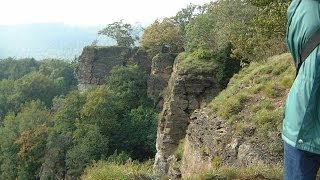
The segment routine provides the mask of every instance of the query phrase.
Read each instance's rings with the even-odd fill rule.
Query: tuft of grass
[[[262,89],[263,91],[265,96],[267,97],[274,98],[279,97],[281,96],[283,91],[284,91],[284,88],[277,82],[273,81],[269,81],[265,83],[263,88]]]
[[[186,56],[186,53],[182,53],[178,55],[177,59],[180,63],[181,68],[186,72],[188,72],[188,74],[193,74],[191,75],[205,73],[210,73],[217,69],[217,64],[214,60],[210,59],[200,59],[194,56]]]
[[[217,169],[220,167],[221,167],[222,162],[223,160],[221,156],[215,156],[212,160],[212,162],[211,162],[214,168]]]
[[[244,94],[243,93],[233,96],[229,96],[225,101],[224,108],[219,108],[219,111],[218,109],[217,114],[221,117],[225,118],[226,119],[232,120],[232,117],[238,114],[244,107],[244,105],[248,100],[250,98],[248,94]]]
[[[258,111],[257,112],[255,116],[254,121],[259,125],[263,125],[267,123],[271,123],[275,125],[279,123],[279,121],[282,117],[282,109],[283,108],[272,111],[271,111],[265,108],[263,108]]]
[[[180,140],[179,144],[174,154],[175,154],[175,155],[178,160],[178,161],[182,159],[184,151],[185,141],[185,139],[181,139],[183,140]]]
[[[255,106],[253,108],[253,112],[256,113],[260,110],[262,109],[266,109],[267,111],[274,110],[275,108],[272,101],[270,99],[266,99],[264,100],[260,103],[259,104],[255,104]]]
[[[198,173],[186,178],[191,180],[195,179],[200,180],[238,180],[253,179],[274,180],[279,180],[283,179],[283,168],[279,166],[265,166],[259,165],[261,166],[240,167],[222,167],[218,169],[214,169],[209,171],[201,172]]]

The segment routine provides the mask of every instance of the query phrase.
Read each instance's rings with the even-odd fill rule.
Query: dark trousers
[[[286,143],[284,143],[284,180],[314,180],[316,179],[317,171],[319,170],[320,162],[320,155],[298,149]]]

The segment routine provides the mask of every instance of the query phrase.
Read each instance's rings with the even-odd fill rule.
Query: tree
[[[66,158],[67,152],[73,147],[72,142],[73,134],[76,129],[76,121],[81,118],[80,110],[81,110],[86,100],[86,94],[80,94],[77,90],[69,93],[66,97],[54,98],[52,110],[55,112],[53,116],[54,122],[55,122],[53,128],[48,137],[47,146],[44,157],[44,162],[42,165],[40,175],[41,179],[65,179],[67,171],[66,162]]]
[[[122,21],[112,23],[107,25],[108,26],[98,32],[98,34],[106,35],[107,36],[116,40],[118,46],[130,47],[134,46],[135,41],[139,38],[133,35],[133,30],[130,24],[124,23],[123,24],[123,20],[120,20]]]
[[[172,18],[175,24],[177,24],[179,27],[181,32],[185,35],[185,29],[188,23],[199,14],[203,14],[204,10],[204,7],[198,5],[190,4],[185,8],[184,8],[181,10],[173,17]]]
[[[247,0],[247,3],[252,5],[255,7],[255,11],[254,16],[248,20],[246,24],[238,33],[233,35],[232,39],[234,43],[235,47],[233,54],[243,57],[250,60],[250,61],[254,60],[258,61],[263,60],[273,55],[283,53],[287,51],[287,48],[285,42],[285,35],[287,24],[287,10],[290,0]]]
[[[86,166],[90,165],[91,162],[95,160],[96,161],[102,158],[102,155],[106,154],[108,150],[108,138],[102,135],[98,126],[91,124],[85,124],[77,123],[77,128],[73,136],[73,146],[67,153],[66,163],[68,171],[68,174],[74,177],[79,177],[83,171]]]
[[[183,51],[184,49],[184,43],[183,38],[184,40],[183,34],[180,30],[179,26],[175,24],[173,20],[168,18],[166,18],[161,21],[157,20],[152,24],[146,28],[144,33],[141,39],[141,45],[147,49],[147,52],[154,56],[160,52],[162,52],[163,48],[167,48],[170,53],[179,53]]]
[[[186,50],[188,53],[192,53],[196,55],[198,58],[202,59],[206,58],[210,58],[214,52],[218,49],[217,45],[216,34],[217,29],[216,22],[216,17],[209,13],[205,13],[198,16],[187,25],[186,30],[186,36],[187,40],[186,45]]]
[[[197,57],[202,58],[209,58],[216,54],[228,44],[230,43],[234,44],[232,37],[237,37],[240,33],[248,31],[246,29],[247,24],[252,18],[254,14],[255,10],[252,5],[240,0],[220,0],[215,2],[205,5],[204,9],[204,13],[199,15],[191,20],[189,24],[187,25],[186,30],[187,43],[186,48],[187,52],[194,53]]]
[[[59,94],[65,94],[76,87],[77,83],[77,82],[74,75],[74,65],[69,62],[61,60],[55,59],[48,59],[40,61],[39,62],[39,73],[40,73],[52,79],[54,82],[59,91],[60,91]]]
[[[2,165],[1,168],[2,177],[6,179],[35,179],[38,177],[41,165],[43,162],[43,156],[45,151],[47,136],[50,130],[52,123],[49,111],[45,107],[43,103],[39,101],[33,101],[26,103],[22,106],[21,111],[17,115],[10,113],[5,117],[4,124],[0,129],[1,137],[0,135],[1,149],[0,157]]]
[[[39,65],[37,61],[35,59],[31,58],[20,59],[18,60],[11,58],[6,58],[8,59],[0,60],[0,80],[5,79],[7,79],[16,80],[33,71],[35,71],[38,69]]]
[[[133,108],[126,118],[128,118],[123,122],[127,125],[123,125],[120,127],[124,127],[123,131],[123,137],[126,138],[130,136],[130,141],[123,141],[129,143],[124,144],[127,152],[131,154],[132,158],[140,160],[146,160],[153,157],[156,153],[155,144],[156,140],[157,120],[157,114],[153,108],[142,105],[135,109]]]
[[[8,113],[13,107],[13,103],[10,99],[11,95],[12,97],[14,86],[14,82],[15,81],[11,80],[3,79],[5,80],[0,80],[0,121],[1,123],[3,119],[7,112]]]
[[[17,154],[19,151],[19,146],[15,143],[14,143],[17,138],[18,138],[19,134],[18,122],[15,119],[15,114],[13,113],[9,113],[5,118],[3,123],[3,127],[0,128],[0,148],[1,152],[0,150],[1,173],[1,177],[4,179],[15,179],[18,175],[18,159]]]
[[[134,108],[137,108],[138,106],[147,102],[147,75],[141,71],[137,65],[130,65],[126,66],[115,66],[107,77],[106,80],[106,84],[111,91],[119,98],[118,101],[121,106],[126,110],[129,111]]]
[[[230,43],[228,44],[227,44],[225,48],[221,49],[216,55],[215,59],[218,65],[216,76],[216,78],[221,87],[224,88],[226,87],[231,77],[240,70],[241,66],[240,65],[240,60],[234,57],[231,57],[232,53],[232,44]]]
[[[55,96],[59,94],[59,92],[53,80],[46,76],[38,72],[31,72],[20,79],[16,81],[15,80],[14,87],[15,93],[13,98],[15,101],[17,106],[18,106],[22,103],[29,101],[38,99],[45,103],[46,106],[49,107],[52,105],[52,100]]]

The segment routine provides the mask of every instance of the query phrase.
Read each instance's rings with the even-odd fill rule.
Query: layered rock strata
[[[200,72],[195,75],[191,75],[180,66],[180,62],[176,60],[173,68],[173,72],[170,78],[166,92],[166,95],[162,111],[159,118],[156,145],[157,153],[155,159],[155,170],[157,174],[161,176],[167,174],[170,167],[170,161],[179,144],[180,140],[185,137],[187,128],[190,122],[190,114],[196,109],[200,108],[203,103],[207,100],[209,100],[218,93],[220,89],[214,80],[213,76],[213,72]]]

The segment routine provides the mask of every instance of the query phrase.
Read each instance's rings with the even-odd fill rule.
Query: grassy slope
[[[228,87],[224,90],[213,100],[209,106],[210,111],[215,113],[224,119],[236,125],[236,129],[240,134],[242,127],[250,125],[255,126],[262,137],[265,137],[265,132],[276,131],[280,132],[281,130],[284,102],[294,79],[295,71],[290,54],[284,54],[282,55],[276,56],[269,59],[265,62],[252,62],[249,66],[244,68],[230,80]]]
[[[230,80],[228,87],[212,100],[208,107],[208,114],[216,114],[223,119],[233,125],[235,133],[241,136],[245,128],[256,128],[255,133],[252,137],[252,145],[267,147],[266,150],[272,154],[282,154],[282,143],[280,137],[282,127],[283,107],[288,93],[294,79],[295,71],[290,53],[281,55],[272,57],[264,62],[254,62],[244,68]],[[218,167],[209,171],[194,174],[190,179],[267,179],[282,179],[282,165],[272,167],[268,166],[240,167]]]

